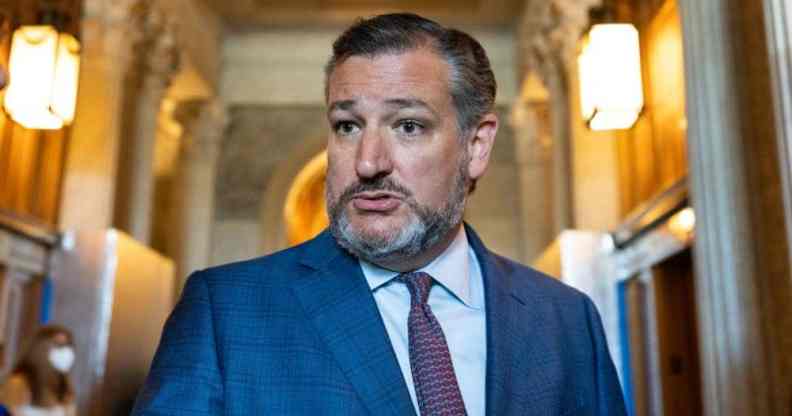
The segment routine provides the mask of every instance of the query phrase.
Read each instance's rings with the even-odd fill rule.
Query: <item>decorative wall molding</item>
[[[764,15],[767,22],[767,37],[771,50],[770,61],[776,112],[776,127],[782,140],[778,140],[780,162],[782,174],[787,223],[792,225],[792,4],[787,0],[764,0]],[[788,235],[788,241],[792,241],[792,226],[787,229]],[[789,255],[792,259],[792,250]]]
[[[782,196],[775,141],[787,141],[773,125],[772,85],[768,75],[769,56],[777,49],[765,39],[765,20],[762,15],[763,2],[734,2],[727,0],[680,0],[685,58],[691,201],[697,215],[694,255],[704,410],[705,415],[789,415],[791,403],[789,350],[790,306],[789,254],[787,248]]]
[[[4,230],[0,229],[0,264],[7,269],[16,270],[22,272],[27,276],[35,275],[40,276],[47,272],[48,264],[48,250],[41,245]]]
[[[690,167],[691,198],[695,210],[700,214],[697,223],[698,232],[695,250],[700,334],[700,351],[702,360],[703,398],[707,415],[768,414],[766,404],[762,404],[767,398],[766,365],[758,331],[761,326],[760,317],[755,309],[738,307],[740,302],[753,305],[758,301],[756,287],[751,283],[756,260],[753,255],[746,173],[741,160],[740,113],[734,103],[740,101],[737,92],[733,89],[737,76],[733,68],[734,52],[728,46],[734,36],[728,25],[727,7],[719,1],[681,0],[680,7],[684,32]],[[722,39],[715,46],[710,39]],[[717,142],[709,139],[718,136]]]

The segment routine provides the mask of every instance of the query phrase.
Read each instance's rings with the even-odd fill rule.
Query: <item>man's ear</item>
[[[481,118],[471,137],[467,142],[467,149],[470,159],[468,165],[468,172],[470,179],[475,180],[479,179],[484,173],[488,165],[490,156],[494,143],[499,123],[497,116],[493,113],[488,113]]]

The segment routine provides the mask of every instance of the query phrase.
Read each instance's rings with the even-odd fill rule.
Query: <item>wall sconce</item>
[[[584,45],[578,59],[582,116],[592,130],[628,129],[635,123],[643,107],[643,92],[641,74],[641,61],[638,31],[632,24],[623,24],[609,23],[593,25],[586,37]]]
[[[19,27],[13,34],[9,64],[9,83],[3,107],[14,121],[29,129],[59,129],[73,121],[77,91],[80,60],[80,43],[74,36],[57,28],[64,25],[49,22],[65,21],[54,12],[44,14],[43,24]]]
[[[686,207],[672,216],[668,223],[670,232],[683,237],[691,236],[695,230],[696,218],[693,208],[689,207]]]

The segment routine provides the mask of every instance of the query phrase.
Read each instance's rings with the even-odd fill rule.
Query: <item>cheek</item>
[[[345,189],[353,175],[354,171],[350,173],[350,166],[344,162],[343,158],[334,157],[328,151],[328,162],[325,181],[327,189],[332,195],[336,195],[340,193]]]
[[[432,205],[437,205],[446,201],[449,194],[449,190],[453,183],[457,173],[458,167],[455,159],[446,157],[434,158],[425,157],[425,158],[412,159],[412,163],[402,169],[406,184],[415,194],[416,198]]]

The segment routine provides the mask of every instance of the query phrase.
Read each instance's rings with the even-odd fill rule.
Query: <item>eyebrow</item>
[[[438,115],[431,106],[422,100],[414,98],[393,98],[385,101],[387,105],[398,107],[400,109],[417,107],[429,111],[434,115]],[[340,100],[332,103],[328,109],[328,114],[337,111],[349,111],[354,108],[357,103],[357,100]]]
[[[434,112],[428,104],[422,100],[418,99],[408,98],[395,98],[386,100],[386,104],[402,108],[420,107],[428,110]]]
[[[353,100],[343,100],[341,101],[336,101],[331,104],[328,109],[328,114],[339,110],[343,111],[347,111],[354,107],[357,101]]]

